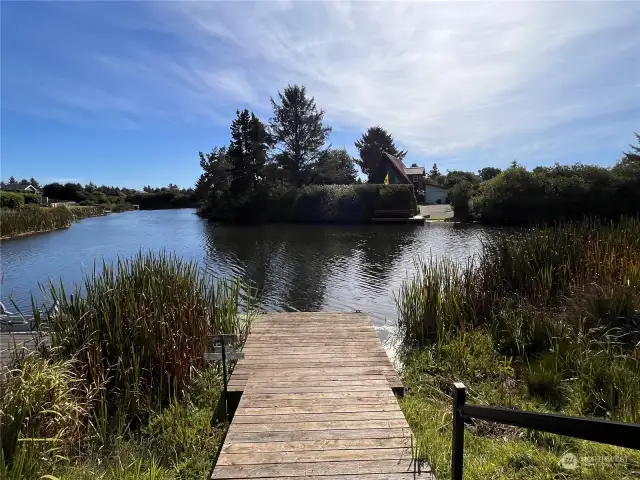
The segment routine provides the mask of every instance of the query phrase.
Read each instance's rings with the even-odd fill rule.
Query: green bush
[[[26,194],[23,194],[25,206],[27,204],[34,204],[39,205],[40,203],[40,195],[34,194],[24,193]]]
[[[469,203],[470,215],[484,223],[514,225],[538,224],[542,222],[554,222],[563,219],[580,219],[585,216],[596,216],[606,218],[613,218],[622,215],[637,215],[640,211],[640,167],[634,166],[607,168],[579,164],[571,166],[538,167],[531,172],[520,166],[510,168],[488,181],[481,184],[474,193]]]
[[[325,223],[369,223],[373,217],[375,210],[406,210],[413,214],[417,212],[417,205],[412,185],[398,185],[353,184],[355,185],[308,185],[300,188],[276,187],[267,192],[261,191],[250,193],[238,198],[233,198],[220,192],[213,192],[204,206],[200,209],[199,214],[204,217],[219,221],[256,222]]]
[[[450,192],[450,201],[456,217],[460,219],[466,219],[469,212],[469,202],[473,188],[473,184],[468,181],[464,180],[454,185]]]
[[[14,192],[0,191],[0,208],[16,209],[22,207],[25,203],[25,199],[23,194]]]

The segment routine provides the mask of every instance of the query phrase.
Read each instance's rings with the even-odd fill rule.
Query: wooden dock
[[[404,389],[365,313],[281,313],[262,315],[254,324],[244,347],[245,359],[239,361],[229,381],[231,408],[235,413],[212,475],[213,479],[265,478],[326,478],[359,480],[382,479],[396,480],[415,478],[434,480],[433,476],[425,465],[419,465],[413,459],[413,436],[394,395],[403,395]]]

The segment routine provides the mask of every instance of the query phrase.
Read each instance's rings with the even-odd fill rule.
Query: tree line
[[[269,195],[278,190],[282,198],[294,198],[297,194],[284,191],[290,189],[296,190],[307,186],[350,185],[362,183],[357,174],[356,166],[369,176],[376,170],[384,151],[403,159],[407,152],[396,148],[392,135],[379,126],[370,127],[355,144],[360,158],[353,158],[346,149],[333,147],[329,142],[332,129],[325,121],[325,111],[318,107],[314,97],[309,96],[305,86],[289,85],[270,100],[272,111],[271,117],[266,124],[254,113],[247,109],[237,110],[230,128],[230,144],[221,146],[214,146],[209,153],[200,152],[199,156],[202,172],[195,186],[196,197],[204,203],[201,211],[206,216],[222,217],[233,216],[233,212],[257,207]]]

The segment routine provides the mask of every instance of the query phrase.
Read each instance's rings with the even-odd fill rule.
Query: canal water
[[[414,260],[421,256],[446,256],[456,261],[464,261],[476,252],[488,233],[479,227],[437,223],[422,225],[389,225],[345,226],[272,224],[256,226],[226,226],[210,223],[197,217],[192,209],[137,211],[86,219],[75,223],[68,229],[9,240],[0,242],[1,260],[2,301],[9,310],[15,310],[11,300],[24,312],[30,312],[32,293],[40,302],[42,298],[38,285],[62,281],[68,289],[93,270],[94,264],[134,255],[141,250],[166,250],[198,263],[216,277],[238,277],[251,283],[262,292],[261,307],[267,311],[361,311],[369,313],[374,325],[383,339],[393,330],[397,313],[394,297],[403,281],[415,272]]]

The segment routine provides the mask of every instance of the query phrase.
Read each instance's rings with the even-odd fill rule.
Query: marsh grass
[[[405,342],[405,382],[414,392],[402,403],[413,427],[417,428],[420,448],[430,453],[433,461],[446,476],[450,462],[451,382],[465,381],[471,403],[598,417],[638,423],[640,419],[640,220],[632,218],[613,222],[593,220],[563,224],[556,228],[540,228],[504,233],[484,245],[479,255],[462,265],[445,260],[425,260],[418,262],[416,276],[403,285],[396,299],[399,311],[398,329]],[[571,473],[571,478],[608,478],[632,475],[640,469],[640,457],[625,450],[549,435],[477,422],[468,432],[465,478],[551,478],[567,474],[566,470],[558,470],[557,462],[562,454],[619,456],[625,465],[597,467]],[[434,437],[434,431],[447,432],[443,439]],[[520,460],[506,462],[506,455]]]
[[[16,368],[3,379],[2,413],[4,473],[8,475],[27,469],[41,473],[64,472],[63,478],[82,478],[86,472],[98,472],[106,478],[173,478],[182,470],[181,478],[203,478],[216,452],[223,428],[212,428],[211,420],[221,387],[219,371],[203,362],[209,336],[218,333],[235,333],[243,342],[256,309],[254,292],[238,281],[217,280],[204,273],[197,264],[183,261],[171,253],[141,252],[131,259],[119,259],[113,264],[103,263],[70,291],[53,283],[44,288],[47,295],[58,307],[57,315],[47,318],[34,308],[39,335],[48,337],[49,342],[42,342],[37,357],[32,355],[19,360]],[[45,445],[51,439],[64,439],[64,462],[57,451],[25,449],[28,436]],[[63,402],[77,407],[56,410],[55,406]],[[39,377],[31,374],[35,364],[43,372]],[[11,442],[5,442],[5,431],[11,432]],[[52,405],[36,400],[43,395]],[[59,394],[51,397],[45,393],[59,390]],[[59,423],[48,419],[51,411]]]
[[[99,207],[69,207],[47,208],[40,207],[36,205],[29,205],[16,209],[0,209],[0,237],[5,238],[33,233],[50,231],[70,227],[73,221],[95,216],[99,216],[103,214],[103,209]]]

